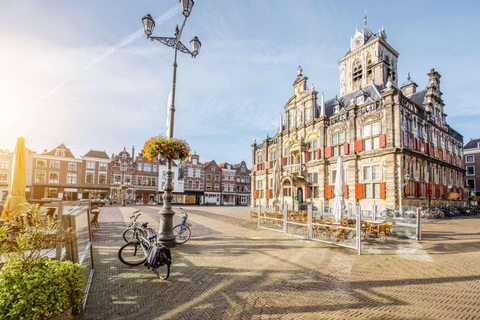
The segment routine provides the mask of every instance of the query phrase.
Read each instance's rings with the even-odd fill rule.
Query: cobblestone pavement
[[[322,243],[305,241],[276,232],[258,229],[245,208],[213,207],[187,207],[193,237],[185,244],[172,249],[173,262],[171,275],[168,281],[160,280],[148,269],[141,277],[144,267],[127,267],[117,259],[117,251],[123,243],[121,236],[129,215],[139,207],[101,207],[100,229],[94,232],[95,274],[85,313],[78,319],[393,319],[480,319],[480,217],[467,217],[423,224],[423,240],[419,242],[405,239],[373,240],[365,246],[364,254],[359,256],[352,250],[337,248]],[[158,226],[160,207],[144,206],[139,221],[149,221],[151,226]],[[180,216],[175,214],[175,221],[180,221]]]

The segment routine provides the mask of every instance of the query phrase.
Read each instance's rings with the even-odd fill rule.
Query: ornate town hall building
[[[293,85],[294,93],[284,106],[285,116],[274,136],[253,144],[252,205],[272,205],[275,196],[272,188],[277,164],[281,185],[279,201],[296,207],[305,202],[314,202],[317,207],[333,208],[336,167],[339,156],[343,156],[345,175],[345,205],[361,205],[370,209],[374,201],[381,208],[397,209],[412,206],[443,203],[442,195],[451,192],[458,192],[463,199],[464,172],[462,168],[462,156],[463,136],[447,125],[440,85],[440,74],[432,68],[428,74],[429,82],[426,89],[418,91],[416,83],[410,79],[399,88],[397,70],[398,52],[389,45],[384,27],[374,34],[365,26],[362,31],[356,31],[346,55],[339,60],[340,78],[340,96],[324,101],[323,93],[320,97],[313,87],[308,91],[307,78],[300,67]]]

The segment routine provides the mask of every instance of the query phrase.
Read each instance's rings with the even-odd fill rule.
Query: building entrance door
[[[302,188],[298,188],[297,191],[297,199],[298,203],[303,203],[303,190]]]

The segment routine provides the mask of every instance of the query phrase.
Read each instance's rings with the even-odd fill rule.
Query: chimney
[[[405,85],[401,87],[401,91],[402,90],[404,95],[406,96],[410,96],[415,93],[416,93],[416,89],[418,86],[415,82],[411,82],[411,83]]]
[[[134,146],[132,146],[132,161],[134,161],[135,157],[134,151],[135,152]]]

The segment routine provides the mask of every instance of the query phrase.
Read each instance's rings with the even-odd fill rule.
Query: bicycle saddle
[[[156,235],[155,231],[151,230],[148,230],[147,233],[147,239],[149,240],[157,237],[157,233]]]
[[[147,228],[146,227],[148,226],[148,222],[143,222],[141,223],[141,227]]]

